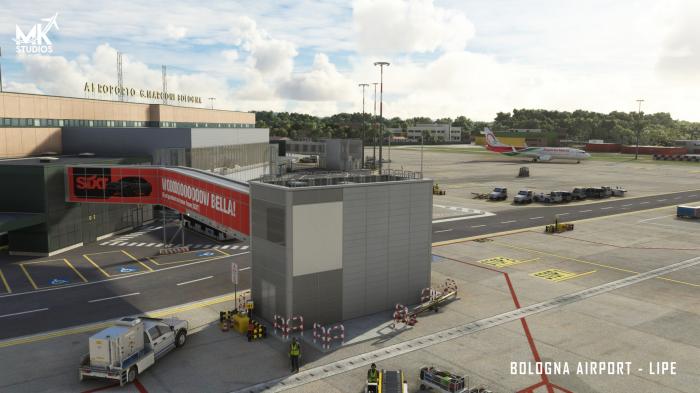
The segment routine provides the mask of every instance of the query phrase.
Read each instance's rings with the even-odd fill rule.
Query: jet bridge
[[[66,200],[70,202],[86,203],[131,204],[148,204],[161,205],[178,211],[238,239],[245,240],[250,236],[249,188],[248,184],[192,168],[157,166],[74,166],[66,167]]]

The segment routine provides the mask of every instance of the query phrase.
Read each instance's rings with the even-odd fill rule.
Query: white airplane
[[[535,162],[542,161],[550,161],[554,159],[569,160],[576,160],[578,164],[582,160],[590,158],[590,154],[582,150],[565,147],[525,147],[519,148],[501,143],[489,128],[485,128],[483,133],[485,134],[487,150],[510,156],[520,156],[530,158]]]

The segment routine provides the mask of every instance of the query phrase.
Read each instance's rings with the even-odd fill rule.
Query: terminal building
[[[0,94],[0,183],[13,190],[0,196],[0,246],[8,246],[10,253],[42,256],[55,254],[143,224],[154,218],[153,206],[149,205],[102,205],[65,202],[65,167],[85,165],[153,164],[185,166],[213,173],[239,181],[245,181],[274,173],[277,146],[269,144],[269,129],[255,128],[255,113],[175,106],[4,92]]]

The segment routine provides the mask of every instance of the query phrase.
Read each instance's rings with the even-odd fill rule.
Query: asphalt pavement
[[[233,261],[241,268],[239,290],[250,288],[251,260],[247,243],[207,244],[216,242],[188,232],[185,241],[212,248],[194,250],[189,253],[165,257],[157,257],[157,248],[147,246],[162,240],[162,229],[153,226],[151,230],[137,229],[131,234],[121,235],[121,242],[105,240],[58,256],[28,261],[17,260],[0,264],[0,271],[8,281],[12,291],[0,291],[0,340],[132,315],[225,294],[233,291],[230,270]],[[614,197],[594,203],[571,203],[546,206],[516,206],[489,216],[452,217],[453,221],[443,221],[433,224],[433,243],[545,225],[552,222],[555,216],[562,221],[573,221],[699,201],[700,191],[687,191],[644,197]],[[169,239],[175,228],[166,228]]]
[[[650,209],[700,201],[700,190],[695,190],[643,197],[613,197],[599,200],[594,203],[579,203],[575,201],[562,204],[543,205],[535,202],[535,206],[515,206],[511,209],[500,211],[493,215],[484,217],[474,216],[466,216],[462,219],[450,218],[455,221],[442,222],[433,224],[433,242],[439,242],[470,237],[551,224],[557,216],[561,222],[566,222]],[[494,203],[512,203],[503,201]]]

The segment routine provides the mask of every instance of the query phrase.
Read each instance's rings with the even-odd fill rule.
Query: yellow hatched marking
[[[519,260],[503,257],[495,257],[482,260],[478,262],[484,264],[498,268],[506,267],[539,260],[541,258],[535,258],[527,260]]]
[[[571,272],[554,268],[550,268],[552,269],[548,269],[530,274],[530,276],[536,277],[555,282],[559,282],[575,278],[594,273],[596,270],[580,273]]]

